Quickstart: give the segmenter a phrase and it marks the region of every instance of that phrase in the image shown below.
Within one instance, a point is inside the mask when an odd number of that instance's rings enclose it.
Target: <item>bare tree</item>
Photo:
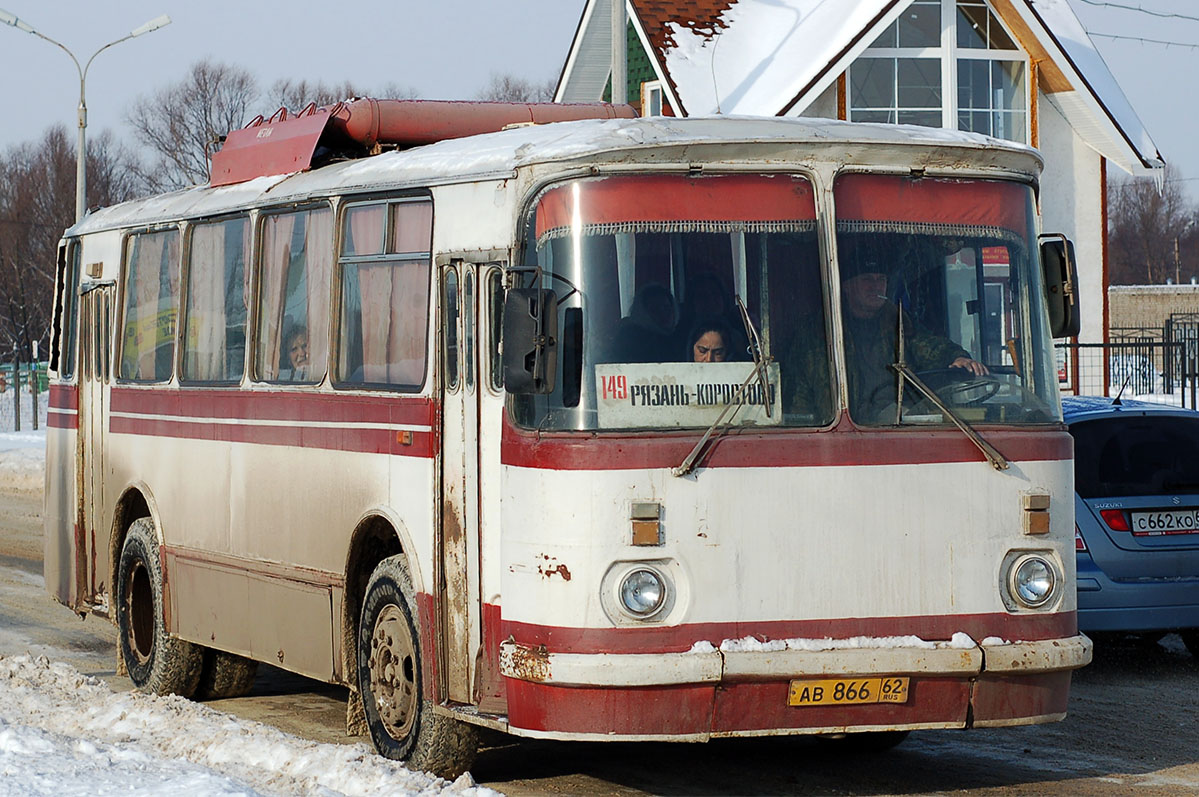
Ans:
[[[13,147],[0,156],[0,352],[16,344],[25,358],[31,355],[31,344],[36,341],[44,348],[50,323],[57,244],[64,230],[74,223],[74,197],[76,154],[73,139],[63,126],[51,127],[40,140]],[[130,198],[139,188],[136,164],[131,154],[106,131],[88,142],[88,207],[112,204]]]
[[[509,74],[492,73],[488,85],[478,95],[479,99],[490,101],[511,102],[549,102],[553,101],[557,81],[554,77],[538,84]]]
[[[204,60],[194,64],[185,79],[160,89],[147,98],[139,98],[125,116],[138,141],[149,148],[158,159],[145,178],[159,191],[207,182],[210,171],[210,159],[219,139],[231,130],[239,128],[252,116],[251,110],[260,94],[254,76],[241,67]]]
[[[1163,190],[1159,191],[1154,181],[1141,178],[1116,179],[1109,182],[1109,260],[1111,283],[1116,284],[1163,284],[1169,279],[1188,279],[1195,271],[1184,275],[1183,266],[1193,264],[1193,253],[1188,250],[1195,238],[1196,211],[1180,187],[1179,175],[1176,169],[1168,169]]]

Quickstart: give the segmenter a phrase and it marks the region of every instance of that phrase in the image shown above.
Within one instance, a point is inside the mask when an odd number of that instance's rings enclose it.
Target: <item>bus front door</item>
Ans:
[[[72,605],[78,612],[96,605],[104,606],[109,596],[107,543],[111,532],[105,522],[104,503],[105,424],[107,415],[108,389],[111,373],[112,319],[115,287],[110,284],[93,284],[81,297],[80,307],[81,371],[79,380],[77,482],[79,500],[75,528],[76,584]]]
[[[453,261],[441,268],[442,399],[440,545],[439,620],[441,624],[441,695],[453,702],[472,703],[474,652],[479,649],[480,629],[479,568],[479,452],[477,340],[478,303],[476,269],[472,263]]]

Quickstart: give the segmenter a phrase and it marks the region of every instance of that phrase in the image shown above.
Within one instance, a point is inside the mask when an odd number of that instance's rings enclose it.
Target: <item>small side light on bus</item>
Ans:
[[[619,594],[624,609],[638,618],[647,618],[653,616],[666,604],[667,588],[664,578],[654,570],[639,568],[628,573],[621,583]]]
[[[1057,574],[1052,564],[1043,557],[1035,555],[1027,555],[1017,560],[1010,571],[1009,588],[1016,601],[1029,608],[1037,608],[1047,603],[1056,594]]]

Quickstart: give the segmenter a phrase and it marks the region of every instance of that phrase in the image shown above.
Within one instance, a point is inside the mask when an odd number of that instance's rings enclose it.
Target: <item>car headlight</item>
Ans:
[[[1012,595],[1018,602],[1030,608],[1034,608],[1044,605],[1055,595],[1058,577],[1056,571],[1051,563],[1043,557],[1035,555],[1028,555],[1017,560],[1010,572],[1009,588]]]
[[[621,582],[619,591],[620,599],[624,609],[636,617],[646,618],[654,615],[666,604],[667,588],[664,578],[652,569],[638,568],[628,573]]]

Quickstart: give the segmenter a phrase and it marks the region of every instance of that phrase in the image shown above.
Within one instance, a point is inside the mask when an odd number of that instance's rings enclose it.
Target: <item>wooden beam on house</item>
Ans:
[[[1020,46],[1028,53],[1030,60],[1037,64],[1037,81],[1031,85],[1047,94],[1075,90],[1060,68],[1051,58],[1022,17],[1013,6],[1013,0],[989,0],[992,7],[1015,36]]]

